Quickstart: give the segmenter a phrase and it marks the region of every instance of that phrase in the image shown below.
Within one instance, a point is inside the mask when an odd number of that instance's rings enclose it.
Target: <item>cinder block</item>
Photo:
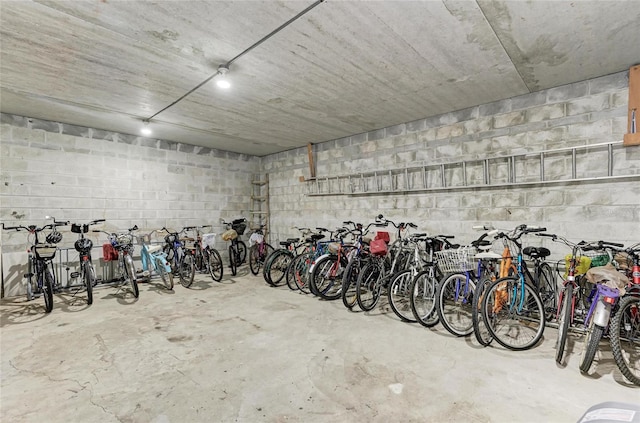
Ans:
[[[541,105],[546,103],[547,97],[545,90],[532,93],[526,94],[519,96],[510,98],[511,106],[512,110],[526,109]]]
[[[556,103],[558,104],[553,104],[527,109],[525,117],[526,122],[534,122],[543,121],[561,118],[565,116],[565,103]]]
[[[498,115],[494,116],[493,127],[497,129],[499,128],[508,127],[519,125],[524,122],[524,111],[515,111],[517,112],[512,112],[505,114]]]
[[[566,103],[567,115],[570,116],[593,112],[604,110],[610,108],[610,98],[609,93],[604,93],[597,95],[593,95],[589,97],[581,98],[576,100],[570,101]]]
[[[608,91],[627,88],[629,83],[628,75],[628,71],[625,71],[589,80],[589,94],[596,94]]]
[[[586,96],[588,94],[589,86],[588,82],[584,81],[558,87],[549,89],[545,91],[547,96],[547,102],[550,103],[569,101],[577,98]]]

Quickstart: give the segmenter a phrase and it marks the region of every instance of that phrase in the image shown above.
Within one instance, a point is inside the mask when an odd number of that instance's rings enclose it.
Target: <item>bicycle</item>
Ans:
[[[285,241],[279,242],[280,248],[277,249],[265,259],[265,263],[263,269],[263,277],[268,284],[272,286],[279,286],[285,278],[287,269],[294,257],[301,253],[305,243],[304,239],[312,233],[309,228],[301,228],[293,227],[293,229],[297,229],[301,232],[302,240],[299,238],[289,238]],[[297,289],[296,285],[288,284],[289,288],[293,290]]]
[[[118,276],[117,280],[119,289],[125,286],[129,285],[135,298],[139,298],[139,289],[137,285],[137,274],[132,256],[134,251],[133,240],[133,232],[139,228],[135,224],[134,227],[128,229],[126,233],[122,233],[114,232],[112,233],[100,230],[92,230],[95,232],[106,234],[110,245],[117,251],[117,259],[118,263],[117,268]]]
[[[237,272],[237,268],[246,261],[247,249],[246,245],[243,241],[239,239],[239,236],[243,234],[246,229],[246,219],[244,218],[234,219],[232,222],[226,222],[223,218],[220,222],[228,228],[222,235],[222,239],[225,241],[230,241],[231,243],[228,248],[230,267],[232,275],[235,276]]]
[[[513,350],[523,350],[531,348],[539,342],[543,334],[546,320],[545,309],[536,287],[529,281],[535,281],[524,260],[522,245],[519,240],[524,234],[543,232],[547,229],[522,224],[518,226],[510,233],[495,231],[491,234],[514,245],[516,253],[516,265],[517,271],[516,275],[499,278],[489,285],[482,301],[482,318],[493,339],[506,348]]]
[[[195,247],[186,248],[185,242],[194,242],[194,239],[190,238],[181,239],[180,235],[189,230],[189,227],[183,228],[178,232],[171,232],[164,226],[160,231],[166,232],[164,239],[165,243],[163,247],[163,251],[166,255],[167,259],[170,264],[173,273],[177,273],[181,284],[186,288],[190,287],[193,282],[195,275],[195,259],[193,253]]]
[[[211,225],[203,225],[199,226],[195,226],[185,227],[185,231],[195,231],[195,238],[194,251],[192,251],[194,257],[195,267],[196,271],[200,272],[204,272],[208,271],[206,258],[203,252],[204,248],[202,244],[202,238],[201,229],[211,227]]]
[[[160,244],[151,245],[150,242],[151,236],[157,231],[155,230],[148,234],[136,237],[141,247],[141,258],[143,273],[144,276],[151,278],[154,272],[159,275],[166,289],[172,290],[174,286],[173,274],[171,266],[167,259],[167,255]]]
[[[97,219],[84,224],[71,223],[71,233],[78,233],[78,238],[74,244],[74,248],[79,253],[80,271],[71,273],[71,278],[76,278],[81,277],[82,285],[86,290],[88,306],[93,303],[93,288],[97,283],[96,271],[92,261],[91,252],[93,246],[93,242],[85,236],[91,226],[105,221],[105,219]]]
[[[316,259],[324,254],[328,247],[328,241],[320,242],[321,239],[325,238],[325,235],[321,233],[314,233],[304,240],[304,250],[293,258],[286,270],[286,279],[288,287],[293,290],[297,289],[303,293],[307,294],[311,293],[310,286],[311,271]],[[328,232],[328,230],[323,228],[315,228],[321,232]]]
[[[324,254],[318,255],[313,261],[309,273],[309,286],[311,293],[325,300],[335,300],[341,297],[342,280],[344,271],[347,266],[347,256],[350,250],[354,249],[353,244],[345,244],[344,239],[351,233],[348,228],[342,227],[332,232],[331,236],[332,240],[326,244],[326,250]]]
[[[249,266],[253,275],[258,275],[260,268],[264,266],[269,255],[274,252],[274,248],[265,241],[264,232],[265,224],[263,224],[250,235],[249,242]]]
[[[369,244],[371,240],[364,238],[368,233],[371,226],[376,224],[375,222],[369,224],[365,227],[361,224],[348,221],[343,224],[353,226],[352,233],[356,239],[353,249],[348,253],[347,258],[348,263],[343,274],[341,292],[341,296],[343,304],[347,309],[352,310],[357,303],[357,292],[356,290],[358,277],[362,268],[366,266],[370,261]]]
[[[203,225],[199,226],[191,226],[183,228],[184,232],[195,231],[195,238],[186,237],[181,240],[183,243],[192,242],[193,247],[187,249],[194,256],[194,266],[197,271],[209,273],[212,279],[217,282],[221,281],[223,274],[223,269],[222,260],[220,254],[215,248],[215,233],[210,233],[202,234],[200,229],[211,227],[211,225]]]
[[[618,304],[617,310],[611,319],[609,334],[609,339],[614,359],[618,367],[625,378],[635,385],[640,386],[640,243],[622,251],[627,257],[616,255],[615,259],[621,269],[627,271],[630,278],[630,283],[626,288],[626,292]]]
[[[28,267],[28,273],[23,276],[27,279],[27,300],[30,301],[41,295],[44,299],[46,313],[50,313],[53,309],[53,291],[56,281],[53,270],[53,260],[57,251],[56,244],[62,241],[62,234],[56,230],[58,226],[62,226],[68,224],[65,222],[55,222],[39,227],[35,225],[23,226],[23,225],[7,227],[2,223],[2,230],[14,230],[18,232],[24,230],[28,232],[27,240],[29,240],[29,235],[34,235],[34,241],[29,250]],[[39,241],[39,236],[40,233],[48,229],[52,230],[45,237],[46,244]]]

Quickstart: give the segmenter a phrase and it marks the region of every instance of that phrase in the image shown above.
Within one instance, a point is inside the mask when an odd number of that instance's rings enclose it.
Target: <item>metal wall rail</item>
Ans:
[[[362,172],[328,177],[318,177],[305,180],[308,188],[307,196],[350,195],[348,196],[411,193],[420,192],[550,184],[573,182],[621,179],[640,179],[640,172],[637,167],[631,167],[615,174],[614,157],[624,149],[622,142],[618,141],[532,152],[487,158],[383,170]]]

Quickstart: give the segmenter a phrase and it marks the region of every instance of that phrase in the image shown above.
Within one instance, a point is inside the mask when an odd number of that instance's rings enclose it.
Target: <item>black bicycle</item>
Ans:
[[[228,229],[222,234],[222,240],[231,242],[228,249],[230,266],[231,272],[234,277],[237,273],[237,268],[246,261],[247,251],[246,244],[238,238],[246,231],[246,218],[239,218],[241,219],[236,219],[231,222],[221,221]]]
[[[55,274],[53,270],[53,262],[57,249],[56,244],[62,240],[62,234],[57,231],[57,227],[67,225],[67,222],[55,222],[38,228],[37,225],[7,227],[2,223],[3,230],[26,231],[35,237],[29,251],[28,273],[23,276],[27,279],[27,299],[32,300],[40,295],[44,298],[45,306],[45,312],[50,313],[53,308],[53,290],[56,283]],[[40,242],[39,237],[42,231],[50,230],[45,239],[46,243]]]
[[[91,251],[93,247],[93,242],[84,236],[89,230],[89,226],[105,221],[105,219],[99,219],[83,224],[71,223],[71,233],[78,233],[78,238],[74,244],[74,247],[79,254],[80,269],[79,272],[70,273],[72,278],[81,278],[81,284],[86,290],[87,298],[87,302],[90,306],[93,301],[93,288],[97,282],[95,267],[92,262]]]

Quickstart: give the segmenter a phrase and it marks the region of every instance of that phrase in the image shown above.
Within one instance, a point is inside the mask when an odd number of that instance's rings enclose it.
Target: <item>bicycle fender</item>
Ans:
[[[172,272],[171,266],[169,264],[164,255],[159,255],[157,256],[156,257],[156,262],[159,265],[163,266],[165,270],[169,273]]]
[[[312,263],[309,269],[309,273],[312,274],[316,264],[317,263],[325,258],[333,255],[334,254],[326,253],[328,254],[324,254],[316,258]]]

